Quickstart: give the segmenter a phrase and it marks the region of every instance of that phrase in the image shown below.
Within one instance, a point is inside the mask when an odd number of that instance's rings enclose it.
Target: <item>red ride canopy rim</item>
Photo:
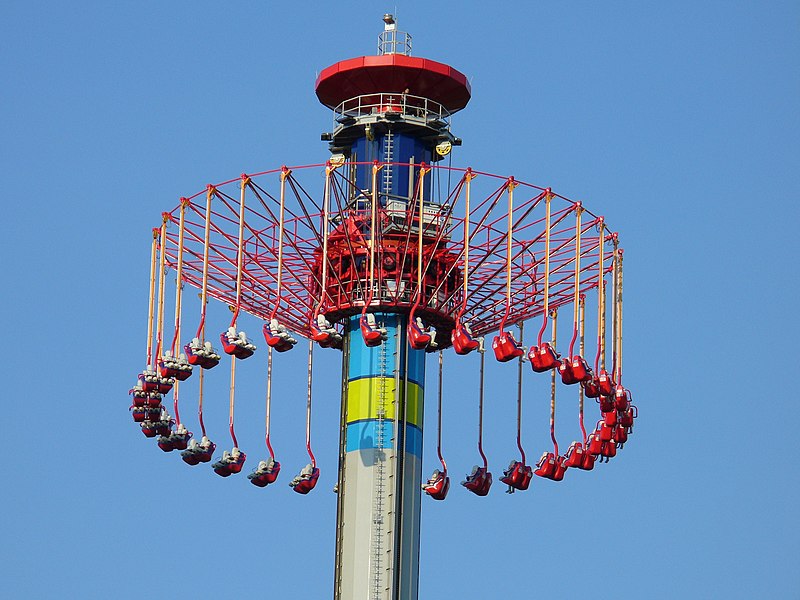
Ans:
[[[471,98],[471,87],[465,75],[452,67],[429,59],[398,54],[376,55],[343,60],[328,67],[321,72],[316,81],[315,90],[318,98],[323,105],[333,109],[345,100],[359,96],[380,93],[402,93],[407,89],[409,94],[428,98],[441,104],[451,113],[464,108]]]

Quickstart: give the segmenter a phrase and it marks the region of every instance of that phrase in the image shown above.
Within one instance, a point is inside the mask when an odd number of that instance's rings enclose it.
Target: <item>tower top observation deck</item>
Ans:
[[[439,105],[446,113],[451,114],[464,108],[471,98],[471,87],[465,75],[448,65],[428,59],[411,56],[411,35],[397,30],[394,16],[387,14],[384,18],[385,27],[378,40],[378,55],[347,59],[336,63],[324,69],[316,79],[315,90],[318,98],[322,104],[336,111],[343,104],[356,98],[384,94],[394,94],[399,98],[404,95],[427,99]]]

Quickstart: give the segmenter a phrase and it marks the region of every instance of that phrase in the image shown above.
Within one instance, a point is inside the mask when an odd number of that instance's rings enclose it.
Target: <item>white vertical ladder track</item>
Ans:
[[[379,375],[377,381],[377,412],[375,450],[374,457],[375,463],[373,496],[374,500],[373,515],[372,550],[372,571],[373,589],[372,594],[373,600],[383,600],[385,590],[383,561],[384,555],[383,541],[384,531],[384,515],[386,476],[385,434],[386,394],[387,372],[386,340],[379,347],[378,367]]]
[[[393,132],[389,129],[384,138],[384,162],[387,163],[383,170],[383,195],[387,202],[392,191],[393,171],[391,164],[394,158],[394,147]]]

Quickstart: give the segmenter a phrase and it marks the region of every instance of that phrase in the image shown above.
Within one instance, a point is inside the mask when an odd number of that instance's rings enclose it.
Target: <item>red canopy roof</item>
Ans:
[[[428,59],[397,54],[387,54],[349,59],[337,63],[323,70],[317,79],[315,86],[316,93],[321,103],[332,109],[345,100],[358,96],[379,93],[402,93],[407,89],[410,95],[424,97],[439,103],[452,113],[465,107],[471,96],[471,87],[465,75],[450,66]]]

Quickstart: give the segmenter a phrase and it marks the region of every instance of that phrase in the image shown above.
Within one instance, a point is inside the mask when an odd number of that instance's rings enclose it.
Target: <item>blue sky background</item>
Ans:
[[[796,229],[800,183],[800,6],[795,2],[550,2],[463,3],[89,2],[5,1],[0,8],[0,170],[2,177],[0,320],[5,334],[3,414],[4,477],[0,486],[0,596],[7,598],[129,598],[158,594],[211,597],[327,598],[332,586],[338,398],[328,392],[340,366],[333,354],[320,355],[316,376],[315,448],[324,474],[315,493],[301,498],[283,484],[259,491],[241,477],[222,480],[205,467],[190,468],[144,439],[129,417],[127,391],[142,361],[147,300],[149,231],[178,199],[211,183],[276,166],[322,162],[328,153],[318,134],[330,129],[330,114],[312,94],[316,72],[340,59],[373,53],[383,11],[397,11],[401,28],[414,35],[414,54],[452,64],[471,78],[474,99],[452,125],[464,142],[453,162],[549,186],[605,216],[626,247],[625,374],[641,412],[634,435],[616,459],[590,473],[572,472],[559,484],[537,479],[529,492],[506,496],[499,486],[484,500],[455,487],[445,503],[424,503],[421,598],[577,598],[610,593],[619,598],[800,598],[797,442],[798,281]],[[475,356],[447,360],[445,446],[456,478],[475,462]],[[282,361],[275,377],[275,443],[288,474],[303,465],[303,360]],[[514,454],[514,370],[490,364],[487,448],[496,474]],[[242,377],[237,417],[240,444],[253,458],[262,453],[263,360],[263,353]],[[525,441],[531,456],[547,448],[547,398],[527,382]],[[226,372],[210,379],[207,423],[221,450],[226,441]],[[428,427],[425,470],[434,468],[434,428]],[[563,442],[574,435],[570,406],[561,421]],[[208,317],[221,328],[228,311],[216,305]],[[186,402],[184,419],[196,430],[196,418]]]

